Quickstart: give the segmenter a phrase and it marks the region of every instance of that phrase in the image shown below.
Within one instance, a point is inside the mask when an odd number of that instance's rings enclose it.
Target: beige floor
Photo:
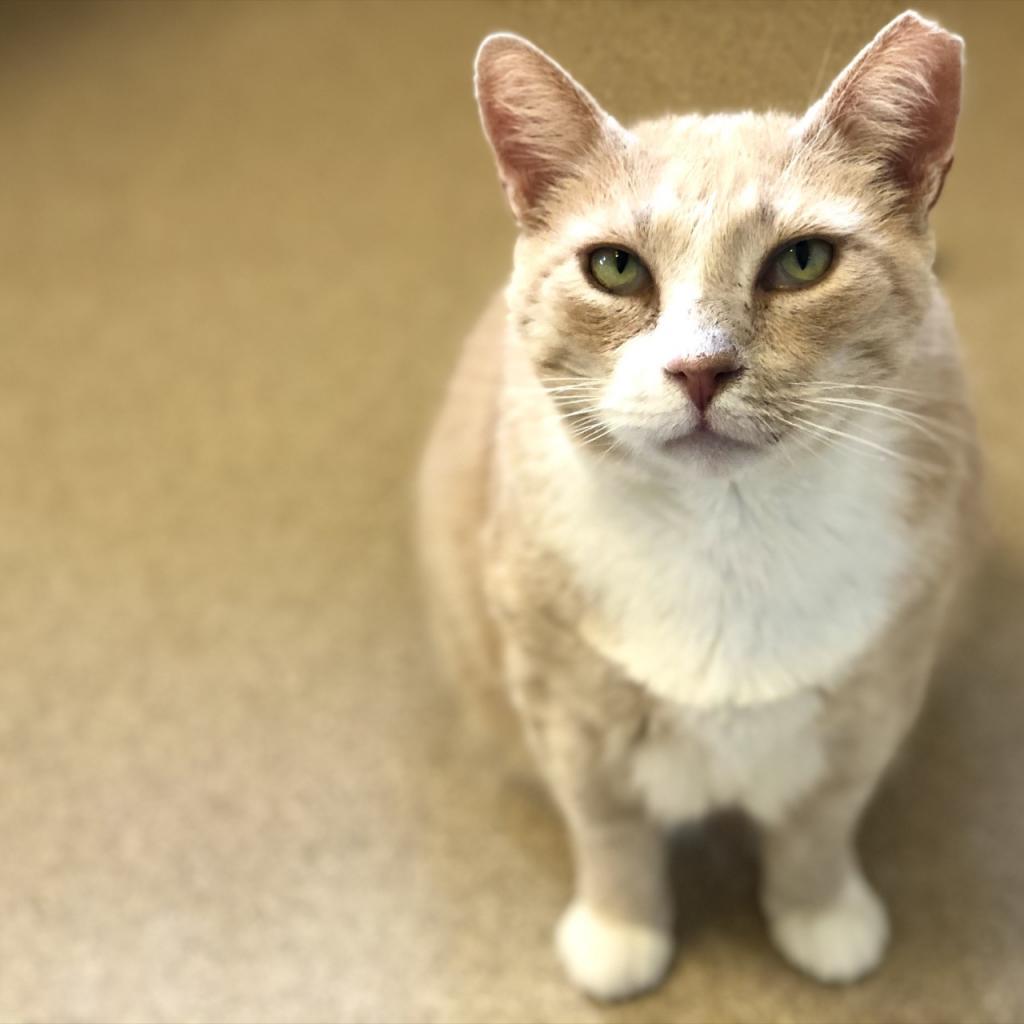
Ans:
[[[549,951],[549,926],[567,896],[568,872],[560,825],[528,785],[497,781],[459,755],[448,708],[428,680],[405,534],[409,474],[460,334],[507,269],[512,232],[475,119],[468,74],[473,48],[487,29],[518,28],[552,50],[624,118],[682,107],[802,106],[898,5],[618,4],[135,4],[4,7],[0,13],[0,1013],[2,1021],[374,1021],[1015,1022],[1024,1018],[1024,487],[1022,379],[1024,4],[932,4],[968,40],[969,84],[959,157],[937,216],[943,272],[966,339],[989,456],[994,538],[971,619],[947,662],[910,758],[873,809],[863,835],[869,866],[893,908],[897,941],[883,972],[858,988],[827,992],[788,971],[769,948],[753,905],[754,866],[742,837],[721,828],[682,844],[678,883],[686,914],[680,963],[661,994],[628,1006],[598,1009],[567,989]]]

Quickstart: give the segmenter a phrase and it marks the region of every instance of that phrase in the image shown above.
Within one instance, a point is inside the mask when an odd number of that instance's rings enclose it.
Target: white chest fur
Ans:
[[[885,625],[899,599],[901,577],[909,571],[913,546],[898,509],[904,486],[898,467],[869,456],[832,454],[831,459],[813,460],[788,474],[777,464],[739,482],[693,478],[674,487],[629,485],[583,463],[564,475],[547,524],[552,544],[569,562],[589,608],[581,627],[591,644],[654,694],[691,707],[745,706],[775,701],[813,687],[829,686]]]
[[[664,706],[645,741],[638,748],[632,761],[631,782],[653,816],[669,824],[694,819],[717,807],[740,805],[761,821],[774,822],[820,778],[826,765],[816,724],[819,699],[816,694],[806,693],[758,707],[703,710]]]

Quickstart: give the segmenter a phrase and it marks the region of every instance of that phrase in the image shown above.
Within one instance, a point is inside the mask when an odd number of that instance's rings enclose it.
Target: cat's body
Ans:
[[[591,994],[612,999],[648,987],[664,974],[673,950],[663,827],[728,805],[745,809],[765,832],[764,905],[774,938],[789,959],[823,980],[852,980],[876,964],[888,933],[883,909],[860,874],[852,844],[857,817],[920,707],[943,623],[967,557],[975,515],[975,451],[950,318],[930,271],[931,243],[925,226],[875,183],[879,166],[839,158],[813,117],[670,118],[623,132],[555,66],[515,37],[498,37],[482,50],[478,84],[484,120],[523,231],[511,285],[479,324],[467,345],[422,470],[422,546],[449,671],[473,687],[506,686],[574,840],[578,892],[559,929],[559,949],[572,979]],[[780,297],[755,285],[760,259],[780,242],[811,231],[843,240],[832,281]],[[639,254],[652,277],[647,293],[595,295],[577,256],[609,242]],[[533,139],[544,158],[524,158],[526,133],[541,134],[546,105],[561,115],[559,139]],[[934,202],[943,176],[921,161],[913,178],[923,206]],[[726,346],[732,363],[714,370],[711,398],[692,387],[710,355]],[[953,38],[906,17],[900,30],[930,41]],[[563,130],[575,118],[589,134],[582,142]],[[512,124],[517,95],[530,118]],[[816,292],[832,295],[825,309],[808,304]]]

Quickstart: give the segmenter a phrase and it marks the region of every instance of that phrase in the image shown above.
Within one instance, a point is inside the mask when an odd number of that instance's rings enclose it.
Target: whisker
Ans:
[[[827,381],[806,381],[790,385],[795,389],[812,389],[820,391],[845,390],[863,390],[921,398],[949,404],[949,399],[937,394],[914,389],[905,388],[876,384],[862,384]]]
[[[923,467],[927,467],[934,471],[941,471],[941,467],[924,460],[915,460],[906,455],[863,437],[799,417],[795,417],[795,421],[813,429],[819,431],[863,445],[888,457],[910,465],[917,464]]]
[[[598,393],[602,388],[601,383],[577,383],[551,387],[507,386],[503,389],[506,393],[525,394],[533,395],[542,393],[553,394],[585,392]]]
[[[966,436],[954,426],[944,423],[936,418],[900,408],[851,398],[820,398],[806,400],[806,404],[855,410],[860,409],[880,415],[884,418],[901,422],[917,430],[941,446],[952,439],[962,439]],[[946,437],[936,431],[945,432]]]
[[[573,434],[581,444],[592,444],[610,435],[612,432],[610,428],[602,425],[598,427]]]
[[[573,404],[577,404],[581,402],[592,402],[596,399],[600,399],[600,396],[593,394],[574,395],[559,396],[555,403],[558,407]]]
[[[871,451],[854,447],[841,438],[831,436],[817,429],[819,425],[803,420],[796,422],[780,416],[779,420],[806,437],[799,437],[804,443],[804,448],[819,456],[823,455],[828,450],[837,449],[860,457],[877,458],[882,457]],[[817,450],[807,438],[813,438],[818,444]]]
[[[598,410],[586,409],[573,411],[560,415],[557,418],[562,421],[566,422],[583,417],[593,417]]]

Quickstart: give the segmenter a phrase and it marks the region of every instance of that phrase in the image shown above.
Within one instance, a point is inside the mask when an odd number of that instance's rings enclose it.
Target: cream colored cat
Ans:
[[[554,62],[518,36],[491,35],[478,51],[476,84],[483,123],[520,230],[511,282],[469,338],[421,472],[421,540],[439,634],[452,674],[486,696],[489,681],[505,685],[572,836],[577,891],[557,930],[558,951],[573,982],[597,998],[622,998],[656,985],[673,959],[673,911],[666,870],[665,827],[728,805],[746,810],[763,832],[763,906],[774,943],[790,962],[824,982],[855,980],[879,964],[889,934],[885,909],[861,871],[853,844],[858,818],[919,708],[973,531],[978,483],[973,435],[951,321],[932,273],[933,245],[927,219],[951,161],[960,92],[962,40],[909,12],[887,26],[801,119],[777,114],[670,117],[624,129]]]

